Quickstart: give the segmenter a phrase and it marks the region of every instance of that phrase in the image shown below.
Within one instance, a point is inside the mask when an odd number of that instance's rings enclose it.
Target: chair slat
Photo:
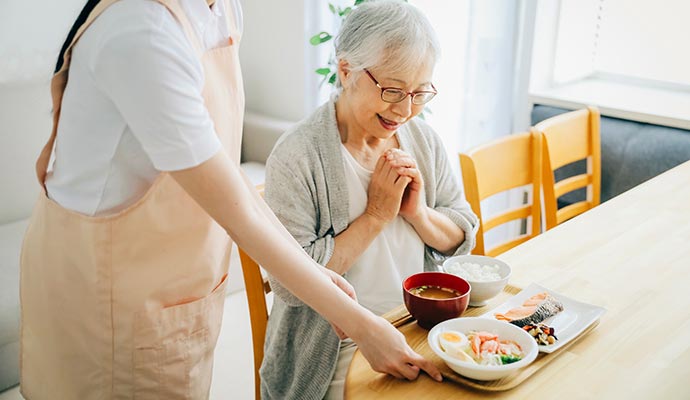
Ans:
[[[531,205],[524,206],[512,209],[497,215],[487,220],[484,224],[484,231],[486,232],[498,226],[503,224],[514,220],[528,218],[531,214]]]
[[[516,246],[525,242],[533,237],[532,235],[527,234],[521,235],[514,239],[512,239],[496,246],[487,253],[487,255],[494,257],[503,253],[511,249]]]
[[[583,188],[587,186],[592,183],[592,176],[587,174],[582,174],[563,179],[555,184],[554,192],[557,199],[565,194],[566,194],[577,189]]]
[[[559,224],[568,220],[582,213],[587,211],[592,208],[591,203],[584,201],[582,201],[577,203],[571,204],[558,210],[557,217]]]

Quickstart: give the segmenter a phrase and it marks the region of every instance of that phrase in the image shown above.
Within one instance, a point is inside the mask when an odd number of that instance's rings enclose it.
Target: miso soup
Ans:
[[[410,293],[421,297],[433,299],[448,299],[458,297],[461,295],[458,291],[444,287],[428,285],[417,287],[410,290]]]

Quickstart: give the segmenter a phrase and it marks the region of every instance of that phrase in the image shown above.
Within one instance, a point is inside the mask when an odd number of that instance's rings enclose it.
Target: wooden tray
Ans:
[[[599,324],[599,319],[591,325],[578,336],[553,353],[540,353],[531,364],[502,379],[491,381],[480,381],[467,378],[459,375],[449,368],[441,358],[437,356],[429,346],[427,340],[428,331],[420,327],[407,311],[404,304],[383,316],[401,331],[405,336],[409,344],[415,351],[435,364],[445,379],[473,388],[486,391],[504,391],[514,388],[536,373],[561,354],[565,352],[576,342],[590,332]],[[468,317],[479,316],[501,304],[522,290],[508,284],[501,293],[490,301],[487,306],[475,308],[471,307],[462,315]]]

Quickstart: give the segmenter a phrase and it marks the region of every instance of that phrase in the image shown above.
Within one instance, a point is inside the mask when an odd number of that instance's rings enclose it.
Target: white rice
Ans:
[[[496,281],[501,279],[499,272],[499,265],[482,265],[466,262],[461,263],[456,261],[449,263],[446,267],[446,271],[459,276],[469,281],[480,282]]]

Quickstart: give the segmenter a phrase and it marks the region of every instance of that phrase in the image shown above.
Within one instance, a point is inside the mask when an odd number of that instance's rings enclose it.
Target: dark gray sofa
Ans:
[[[659,174],[690,159],[690,131],[686,130],[602,116],[601,121],[601,135],[602,175],[601,202],[606,201]],[[535,104],[532,111],[531,120],[532,125],[551,117],[571,110]],[[584,160],[564,166],[556,171],[556,180],[582,173],[587,169]],[[559,199],[559,207],[584,199],[585,195],[584,188],[565,195]]]

